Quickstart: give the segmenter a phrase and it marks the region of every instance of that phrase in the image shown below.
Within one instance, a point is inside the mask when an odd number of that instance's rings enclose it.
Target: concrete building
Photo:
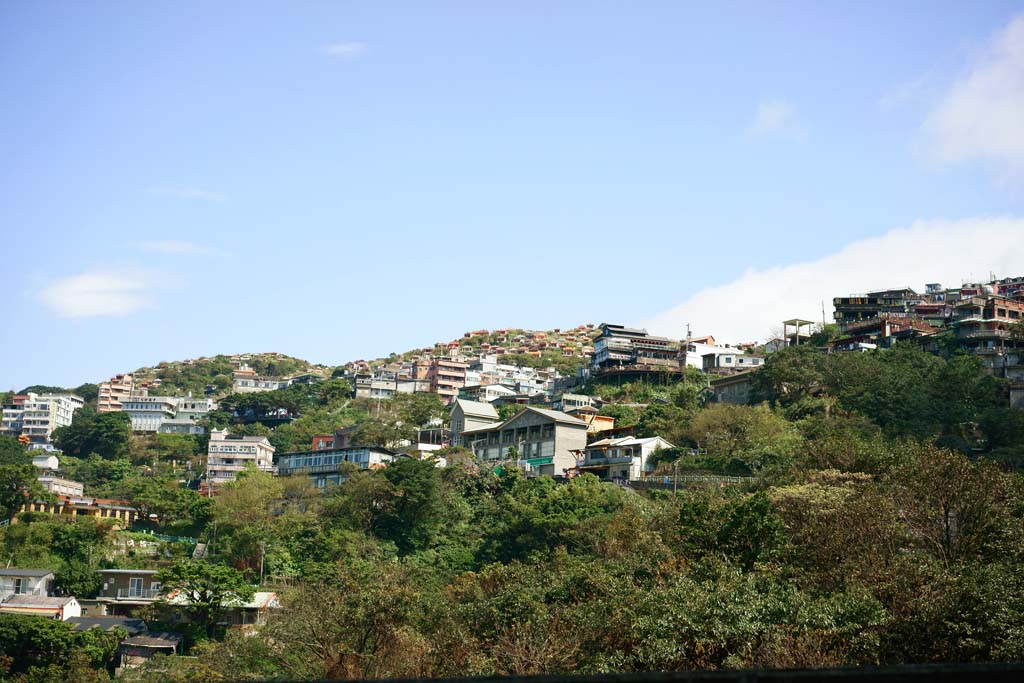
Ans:
[[[121,373],[114,376],[110,380],[99,385],[97,403],[97,412],[102,413],[122,410],[122,404],[124,400],[131,396],[134,390],[134,377],[130,374]]]
[[[144,393],[130,396],[122,400],[122,410],[130,416],[132,432],[143,433],[158,433],[163,422],[174,418],[177,404],[177,398],[168,396],[149,396]]]
[[[42,485],[44,489],[59,496],[80,497],[84,495],[84,483],[55,476],[46,475],[37,477],[37,481]]]
[[[430,382],[430,390],[438,395],[444,403],[449,404],[458,397],[459,391],[465,385],[466,371],[469,365],[463,362],[447,359],[433,359],[430,365],[427,378]]]
[[[75,597],[52,597],[32,595],[12,595],[0,603],[0,614],[35,616],[64,621],[73,617],[80,617],[82,613],[81,607]]]
[[[529,474],[550,475],[561,475],[577,465],[577,456],[586,446],[588,425],[583,421],[560,412],[527,406],[517,415],[502,423],[467,429],[462,432],[462,442],[472,448],[478,460],[497,463],[507,461],[513,448],[518,452],[518,458],[514,464],[524,468]]]
[[[284,379],[259,377],[253,369],[247,365],[243,364],[238,369],[233,372],[233,378],[232,389],[234,393],[251,393],[276,390],[285,388],[289,385],[289,381]]]
[[[225,430],[211,430],[207,461],[207,483],[214,486],[221,485],[234,480],[238,473],[249,467],[254,467],[260,471],[273,472],[273,455],[275,450],[266,437],[233,435]]]
[[[199,423],[210,412],[216,409],[217,405],[215,401],[209,398],[194,398],[190,396],[175,398],[175,407],[173,417],[169,419],[164,419],[160,424],[158,429],[159,433],[189,434],[193,435],[204,434],[206,429]]]
[[[0,602],[12,595],[24,595],[47,596],[52,595],[55,576],[53,571],[46,569],[32,569],[13,567],[0,568]]]
[[[701,355],[702,369],[705,373],[724,374],[743,371],[759,367],[764,364],[764,357],[747,354],[737,349],[722,347],[715,347],[715,350]]]
[[[743,405],[749,405],[753,399],[755,370],[748,370],[743,372],[716,378],[710,381],[711,388],[716,402]]]
[[[649,457],[658,450],[675,448],[670,442],[658,436],[645,438],[630,437],[600,439],[586,446],[583,461],[579,466],[579,471],[592,473],[603,479],[612,480],[619,479],[636,480],[653,470],[649,463]]]
[[[494,406],[489,403],[473,401],[462,399],[456,399],[452,403],[449,411],[452,446],[468,446],[461,437],[464,431],[495,424],[501,420]]]
[[[860,294],[855,294],[845,297],[835,297],[833,301],[835,322],[839,324],[841,329],[845,329],[845,325],[862,320],[878,317],[882,314],[889,314],[893,316],[905,316],[909,315],[913,306],[923,302],[923,297],[910,288],[906,287],[897,289],[881,290]]]
[[[377,447],[355,447],[351,448],[308,451],[283,454],[279,457],[277,471],[279,476],[291,476],[304,475],[309,477],[317,488],[322,488],[345,481],[351,469],[379,469],[394,461],[398,456],[394,451]]]
[[[48,443],[53,431],[59,427],[71,425],[74,412],[84,405],[84,399],[71,394],[38,394],[30,392],[22,395],[15,395],[9,404],[3,405],[3,413],[0,429],[3,433],[14,436],[26,436],[34,443]]]
[[[38,500],[27,502],[21,508],[21,512],[41,512],[61,516],[65,516],[69,519],[73,519],[86,516],[112,522],[115,526],[129,527],[136,522],[139,517],[139,512],[127,501],[94,498],[81,496],[58,495],[56,501]]]
[[[161,585],[155,578],[158,570],[140,569],[103,569],[95,571],[102,578],[102,589],[96,598],[82,601],[87,615],[91,617],[104,616],[128,616],[136,610],[153,604],[160,596]]]
[[[679,344],[668,338],[649,335],[646,330],[629,328],[619,325],[605,323],[600,326],[600,334],[595,340],[591,367],[596,371],[625,367],[654,370],[663,369],[679,369]]]

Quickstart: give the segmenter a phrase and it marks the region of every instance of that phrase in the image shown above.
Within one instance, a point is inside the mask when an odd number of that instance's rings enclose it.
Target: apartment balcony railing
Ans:
[[[133,589],[129,588],[127,589],[117,589],[116,598],[120,600],[131,599],[142,599],[151,600],[156,599],[159,595],[161,589]]]
[[[1009,330],[1002,330],[992,329],[972,330],[960,329],[958,331],[957,338],[962,339],[989,339],[993,338],[1006,339],[1010,338],[1011,334]]]
[[[617,456],[613,457],[587,457],[583,464],[586,465],[606,465],[631,463],[633,460],[633,456]]]

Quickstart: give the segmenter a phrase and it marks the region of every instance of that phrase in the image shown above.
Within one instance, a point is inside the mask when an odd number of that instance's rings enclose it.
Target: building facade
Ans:
[[[254,467],[259,471],[273,472],[273,455],[275,450],[266,437],[233,435],[225,430],[211,430],[207,456],[207,484],[215,486],[233,481],[239,473],[249,467]]]
[[[509,461],[512,454],[517,454],[514,464],[524,468],[529,474],[550,475],[561,475],[577,465],[577,454],[586,447],[588,423],[560,412],[532,407],[526,407],[515,416],[500,424],[487,425],[462,431],[462,442],[473,450],[477,460],[496,463]]]
[[[453,446],[468,446],[461,435],[464,431],[495,424],[500,421],[497,411],[490,403],[461,399],[457,399],[452,402],[449,413],[451,437]]]
[[[84,405],[83,398],[70,394],[38,394],[30,392],[26,394],[15,395],[9,404],[3,405],[3,413],[0,429],[3,433],[14,436],[27,436],[32,443],[48,443],[54,430],[60,427],[69,426],[72,422],[74,412]]]
[[[98,389],[97,412],[102,413],[122,410],[122,402],[133,394],[134,387],[134,379],[132,374],[121,373],[116,375],[109,380],[100,384]]]
[[[282,454],[278,459],[277,472],[279,476],[309,476],[316,488],[322,488],[345,481],[351,469],[379,469],[394,461],[396,453],[387,449],[375,447],[356,447],[340,449],[318,450]]]

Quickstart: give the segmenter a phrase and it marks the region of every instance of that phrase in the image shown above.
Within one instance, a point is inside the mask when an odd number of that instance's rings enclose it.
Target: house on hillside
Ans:
[[[0,614],[11,614],[43,617],[63,621],[73,617],[81,616],[81,607],[75,597],[55,597],[35,595],[11,595],[3,600],[0,604]]]
[[[505,422],[463,430],[462,442],[472,449],[479,460],[497,462],[507,461],[512,448],[518,453],[517,464],[531,474],[550,475],[560,475],[576,465],[576,452],[583,450],[586,446],[588,426],[586,422],[561,412],[528,406]]]
[[[496,424],[500,419],[495,407],[489,403],[459,399],[455,399],[452,403],[449,413],[450,417],[450,427],[453,446],[468,446],[462,436],[465,431]]]
[[[81,601],[86,616],[92,617],[101,616],[129,616],[131,612],[141,607],[152,605],[160,596],[160,583],[155,580],[156,570],[136,569],[102,569],[95,572],[102,577],[102,588],[98,597]]]
[[[622,479],[635,480],[650,472],[653,468],[649,464],[649,457],[658,450],[674,448],[673,444],[659,436],[640,438],[628,437],[602,439],[587,445],[582,463],[578,468],[579,472],[593,473],[602,479],[611,480]]]
[[[47,596],[52,595],[55,576],[51,570],[45,569],[32,569],[12,567],[0,569],[0,601],[12,595],[24,595]]]

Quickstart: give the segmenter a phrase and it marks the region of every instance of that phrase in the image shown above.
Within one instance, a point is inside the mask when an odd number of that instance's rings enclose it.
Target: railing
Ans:
[[[729,484],[742,484],[756,481],[756,477],[721,475],[700,475],[693,474],[689,475],[645,475],[638,480],[642,482],[659,483],[706,483]]]
[[[633,460],[633,456],[618,456],[614,457],[589,457],[584,460],[583,465],[605,465],[631,463]]]
[[[159,595],[161,589],[117,589],[116,595],[117,599],[156,599]]]

